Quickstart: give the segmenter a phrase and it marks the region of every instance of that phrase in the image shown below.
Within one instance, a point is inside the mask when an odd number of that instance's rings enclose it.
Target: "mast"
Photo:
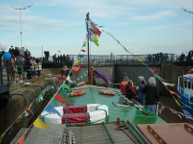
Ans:
[[[90,83],[90,76],[89,69],[90,65],[89,58],[89,36],[88,25],[89,15],[89,11],[86,15],[86,20],[87,24],[86,22],[88,35],[87,41],[87,45],[88,59],[88,83]]]

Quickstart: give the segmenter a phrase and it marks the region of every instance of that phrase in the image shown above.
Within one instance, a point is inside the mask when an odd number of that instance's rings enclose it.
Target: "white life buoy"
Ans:
[[[109,120],[108,119],[109,114],[108,107],[108,106],[100,104],[86,104],[88,105],[74,106],[69,106],[61,107],[63,106],[55,107],[55,110],[59,111],[58,112],[58,113],[43,111],[40,116],[45,123],[50,124],[56,124],[75,123],[98,123]]]

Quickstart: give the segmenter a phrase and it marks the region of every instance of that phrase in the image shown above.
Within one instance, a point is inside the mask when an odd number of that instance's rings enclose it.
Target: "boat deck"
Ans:
[[[120,120],[125,121],[129,120],[129,121],[135,125],[138,124],[145,124],[162,123],[166,123],[165,121],[158,116],[152,113],[148,110],[144,109],[142,109],[150,115],[146,115],[139,110],[134,106],[124,107],[114,105],[113,102],[127,102],[116,93],[114,96],[100,94],[99,91],[99,90],[104,89],[111,91],[115,91],[120,93],[120,91],[119,89],[111,88],[97,87],[86,85],[87,86],[78,87],[78,91],[79,90],[85,90],[86,92],[84,95],[80,96],[73,97],[68,95],[62,91],[59,92],[59,93],[65,100],[67,102],[70,104],[80,105],[93,104],[104,104],[108,106],[109,110],[109,118],[108,122],[112,122],[117,121],[117,118],[120,118]],[[62,104],[58,102],[54,97],[50,103],[50,105],[54,107],[57,106],[62,106]],[[73,90],[77,90],[77,89],[71,89]]]

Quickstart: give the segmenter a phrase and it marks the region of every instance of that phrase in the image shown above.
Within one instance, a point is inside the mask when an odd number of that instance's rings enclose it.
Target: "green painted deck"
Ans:
[[[102,89],[98,87],[89,87],[89,86],[85,88],[80,88],[77,90],[85,90],[86,92],[84,95],[75,97],[72,97],[68,95],[62,90],[62,91],[58,93],[64,98],[66,102],[70,103],[74,103],[77,105],[96,104],[104,104],[108,106],[109,110],[109,118],[108,122],[112,122],[117,121],[117,118],[121,118],[119,119],[122,120],[127,121],[128,120],[135,125],[138,124],[147,124],[162,123],[166,123],[165,121],[158,116],[152,113],[148,110],[143,108],[144,111],[149,113],[149,115],[147,116],[145,115],[139,110],[134,106],[126,107],[115,106],[113,103],[114,102],[126,102],[125,100],[121,98],[118,94],[113,95],[115,96],[104,95],[99,93],[99,89],[100,90]],[[58,102],[55,98],[53,98],[50,103],[52,107],[58,106],[62,106],[62,104]],[[115,88],[102,88],[105,90],[120,92],[120,90]],[[71,89],[74,90],[76,89]]]

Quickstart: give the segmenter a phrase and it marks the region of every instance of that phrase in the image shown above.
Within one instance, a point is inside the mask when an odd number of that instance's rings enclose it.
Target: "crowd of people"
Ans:
[[[130,81],[129,79],[126,75],[120,85],[121,91],[122,94],[126,96],[126,98],[131,99],[135,99],[140,103],[146,107],[144,108],[146,108],[155,113],[156,113],[157,105],[157,104],[159,101],[159,95],[156,84],[156,81],[154,77],[150,77],[148,80],[148,82],[146,82],[145,78],[142,76],[140,76],[138,77],[139,81],[134,85],[131,79]]]
[[[27,73],[26,78],[29,79],[35,78],[35,76],[40,76],[41,74],[42,68],[42,64],[41,64],[39,59],[35,59],[37,58],[31,56],[31,52],[29,51],[23,47],[21,47],[21,50],[19,47],[15,47],[15,49],[12,45],[9,49],[9,53],[11,54],[11,59],[12,73],[12,80],[15,80],[17,82],[23,82],[24,78],[24,72],[26,72]]]
[[[178,57],[177,64],[179,65],[192,66],[193,64],[193,52],[191,49],[188,54],[187,53],[187,57],[182,51],[182,54]]]
[[[151,61],[157,63],[158,62],[165,63],[169,61],[169,58],[168,53],[163,54],[165,53],[157,53],[155,54],[149,54],[147,57],[147,61]]]

